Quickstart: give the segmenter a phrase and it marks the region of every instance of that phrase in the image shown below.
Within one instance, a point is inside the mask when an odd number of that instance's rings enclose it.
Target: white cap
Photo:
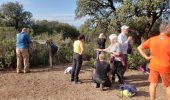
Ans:
[[[123,25],[121,28],[121,30],[128,29],[129,27],[130,26]]]

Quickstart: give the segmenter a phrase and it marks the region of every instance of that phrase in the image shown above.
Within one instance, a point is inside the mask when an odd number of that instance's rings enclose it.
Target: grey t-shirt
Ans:
[[[110,52],[113,53],[111,52],[121,53],[121,47],[119,43],[114,43],[116,44],[111,44],[108,48],[109,52]],[[121,61],[121,60],[120,56],[115,56],[115,61]]]

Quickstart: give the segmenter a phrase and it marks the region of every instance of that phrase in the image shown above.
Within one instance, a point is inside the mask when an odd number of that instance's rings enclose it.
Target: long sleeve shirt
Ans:
[[[18,33],[16,39],[16,48],[19,49],[28,49],[29,47],[29,45],[31,42],[30,36],[26,33],[24,32],[20,32],[22,33]]]
[[[118,42],[119,42],[121,47],[121,51],[123,54],[127,54],[128,44],[128,36],[127,38],[126,34],[122,33],[120,33],[118,37]]]

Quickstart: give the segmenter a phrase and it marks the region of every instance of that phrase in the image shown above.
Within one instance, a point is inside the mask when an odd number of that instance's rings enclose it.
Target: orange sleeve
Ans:
[[[149,49],[150,47],[150,39],[149,39],[143,43],[142,44],[142,48],[145,49]]]

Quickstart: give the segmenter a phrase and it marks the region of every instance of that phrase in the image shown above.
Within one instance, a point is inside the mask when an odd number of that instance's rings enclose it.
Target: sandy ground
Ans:
[[[31,73],[23,74],[25,73],[18,74],[14,71],[1,71],[0,74],[0,100],[149,100],[148,90],[148,86],[149,84],[147,80],[148,76],[140,72],[132,70],[128,70],[126,74],[126,83],[130,84],[134,84],[137,88],[138,90],[137,94],[133,97],[132,98],[122,97],[120,96],[120,92],[118,89],[118,83],[117,83],[110,89],[103,91],[97,88],[95,88],[95,84],[91,81],[92,69],[88,66],[84,65],[82,68],[80,75],[80,78],[83,83],[81,84],[75,84],[70,82],[70,75],[68,74],[64,74],[64,70],[69,64],[65,65],[60,65],[54,66],[54,68],[53,69],[45,67],[35,68],[31,69]],[[157,91],[156,100],[166,100],[166,95],[165,90],[161,84],[159,84],[158,87]]]

